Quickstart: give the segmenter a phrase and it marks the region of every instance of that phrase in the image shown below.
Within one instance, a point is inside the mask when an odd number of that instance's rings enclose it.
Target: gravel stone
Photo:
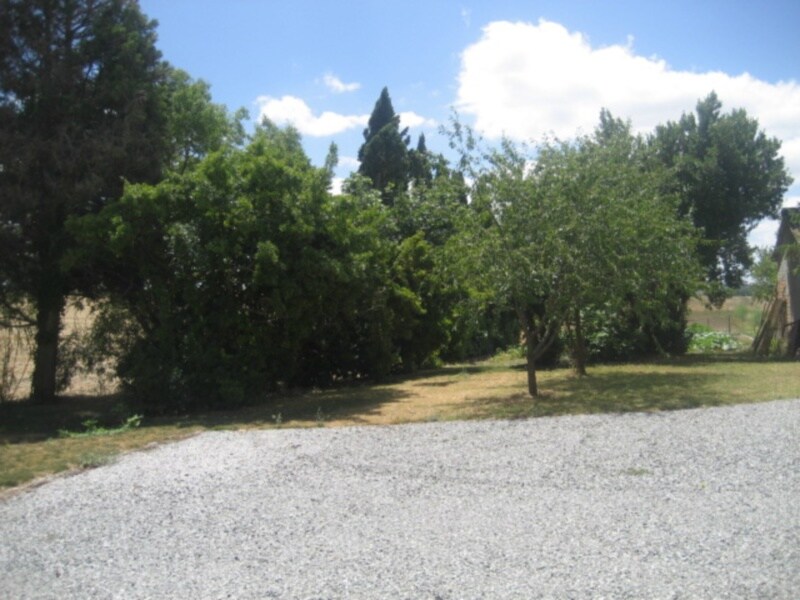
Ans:
[[[653,413],[330,429],[209,432],[178,443],[122,456],[113,464],[54,480],[0,502],[0,599],[294,598],[309,599],[346,598],[473,599],[482,598],[796,598],[800,587],[800,399],[729,407]]]

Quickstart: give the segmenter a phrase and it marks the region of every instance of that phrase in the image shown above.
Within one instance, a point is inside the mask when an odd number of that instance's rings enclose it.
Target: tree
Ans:
[[[313,333],[335,283],[348,290],[337,274],[346,269],[336,260],[335,220],[328,213],[328,172],[313,168],[304,153],[296,130],[282,130],[265,120],[245,148],[229,147],[213,152],[185,172],[174,172],[158,184],[128,185],[122,197],[99,212],[70,223],[84,255],[75,259],[102,272],[110,305],[125,312],[115,331],[126,331],[127,339],[118,345],[119,375],[124,384],[134,390],[149,412],[216,406],[236,406],[274,388],[280,382],[290,383],[297,372],[302,347]]]
[[[474,286],[493,296],[497,303],[515,310],[527,350],[528,392],[537,396],[536,364],[566,323],[575,331],[573,353],[579,373],[585,369],[585,344],[581,325],[586,311],[627,304],[645,321],[663,318],[670,299],[680,295],[675,292],[691,287],[695,277],[691,225],[677,218],[675,204],[661,194],[662,176],[647,166],[643,141],[630,135],[629,127],[615,127],[615,132],[604,126],[592,137],[583,137],[572,143],[553,142],[542,145],[534,157],[505,139],[500,148],[487,152],[472,174],[475,181],[470,209],[464,210],[465,224],[456,249]]]
[[[375,189],[380,191],[383,202],[388,205],[392,205],[397,194],[405,192],[409,182],[409,153],[408,146],[410,142],[407,128],[400,130],[400,116],[395,114],[387,88],[384,87],[369,118],[368,127],[363,131],[364,141],[357,154],[360,161],[359,174],[368,177]]]
[[[752,282],[750,286],[753,298],[762,302],[768,302],[774,297],[776,289],[778,273],[778,263],[775,259],[775,253],[774,249],[766,248],[756,248],[756,259],[750,271]]]
[[[432,162],[433,158],[427,148],[424,134],[420,134],[416,148],[409,153],[409,171],[410,179],[415,186],[426,185],[431,185],[433,178],[433,169]]]
[[[100,318],[101,354],[118,358],[118,375],[143,403],[147,413],[214,407],[229,407],[255,400],[280,386],[325,384],[340,378],[380,377],[398,369],[424,365],[441,345],[438,282],[431,277],[431,247],[419,236],[398,244],[390,212],[365,178],[353,177],[342,196],[328,194],[335,151],[324,168],[314,168],[303,151],[297,131],[263,121],[245,147],[230,146],[210,154],[184,172],[172,171],[161,183],[128,185],[122,197],[99,212],[70,222],[70,232],[81,242],[74,260],[101,274],[110,311]]]
[[[775,138],[770,138],[760,129],[757,121],[740,108],[721,115],[722,103],[713,91],[706,98],[698,102],[695,114],[684,114],[678,122],[670,122],[657,128],[651,142],[659,158],[675,175],[674,190],[680,197],[680,213],[691,217],[703,238],[698,250],[709,282],[717,286],[740,287],[744,272],[752,265],[751,250],[747,242],[747,235],[760,220],[766,217],[776,217],[785,192],[792,181],[785,168],[783,159],[779,154],[781,143]],[[714,300],[724,299],[719,288]]]
[[[164,121],[159,87],[165,71],[155,46],[155,23],[146,19],[134,0],[0,0],[0,194],[3,198],[0,214],[3,254],[0,260],[0,292],[4,303],[31,307],[36,314],[27,316],[37,331],[31,395],[40,402],[55,398],[59,330],[66,296],[80,286],[80,276],[63,270],[62,260],[73,244],[65,226],[70,218],[97,211],[121,194],[124,181],[151,181],[157,178],[163,162]]]
[[[202,80],[194,80],[183,70],[171,68],[163,88],[165,98],[167,122],[167,163],[169,168],[180,172],[184,172],[208,154],[226,146],[243,144],[246,136],[241,122],[249,116],[245,109],[240,109],[231,116],[224,105],[216,104],[212,102],[209,84]]]

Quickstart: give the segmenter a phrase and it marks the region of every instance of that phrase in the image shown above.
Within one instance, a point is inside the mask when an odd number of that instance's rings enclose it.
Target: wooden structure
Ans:
[[[779,264],[777,284],[774,297],[767,306],[757,335],[753,343],[753,350],[758,354],[765,355],[776,349],[781,353],[792,357],[800,355],[800,208],[782,209],[781,222],[778,232],[774,257]]]

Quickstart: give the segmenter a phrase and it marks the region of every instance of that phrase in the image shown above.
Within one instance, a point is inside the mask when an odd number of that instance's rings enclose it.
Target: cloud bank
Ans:
[[[293,125],[301,134],[313,137],[323,137],[335,135],[357,127],[364,127],[368,124],[369,114],[355,115],[345,115],[328,111],[315,115],[311,109],[303,99],[288,94],[279,98],[268,96],[260,96],[255,100],[258,107],[259,121],[265,117],[279,125]],[[437,127],[437,122],[409,111],[399,113],[401,126],[412,128],[423,126],[428,127]]]
[[[313,137],[324,137],[338,134],[353,128],[366,126],[369,118],[369,114],[359,115],[344,115],[328,111],[315,115],[305,101],[294,96],[286,95],[280,98],[275,98],[268,96],[261,96],[257,98],[256,103],[259,108],[259,121],[265,117],[279,125],[292,124],[301,134]]]
[[[723,104],[723,113],[735,108],[744,108],[768,134],[783,141],[781,152],[796,180],[800,179],[800,84],[794,81],[771,83],[761,81],[746,73],[735,76],[720,72],[696,72],[673,70],[664,60],[636,55],[631,39],[624,45],[593,47],[584,34],[569,31],[558,23],[542,20],[537,24],[499,21],[486,25],[480,39],[462,52],[456,106],[460,112],[474,116],[476,129],[487,137],[496,138],[504,134],[517,139],[538,140],[549,134],[564,137],[591,132],[598,122],[600,108],[608,108],[616,117],[629,118],[636,130],[646,132],[669,120],[677,120],[683,112],[692,112],[698,100],[715,90]]]

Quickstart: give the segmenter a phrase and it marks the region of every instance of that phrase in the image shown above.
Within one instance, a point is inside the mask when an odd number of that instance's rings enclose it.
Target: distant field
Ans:
[[[728,299],[720,309],[708,308],[700,300],[693,298],[688,302],[689,314],[688,319],[689,323],[696,323],[708,326],[714,330],[731,334],[740,338],[742,342],[752,341],[758,329],[764,306],[764,304],[749,297],[738,296]]]
[[[8,360],[8,367],[11,371],[11,376],[14,380],[13,391],[14,397],[19,399],[27,397],[30,392],[31,378],[33,367],[33,361],[31,353],[33,345],[33,331],[15,330],[11,331],[0,329],[0,368],[4,360]],[[73,303],[69,303],[64,315],[62,337],[68,336],[74,332],[84,332],[88,330],[92,321],[92,311],[87,307],[79,307]],[[103,393],[114,391],[116,384],[101,383],[96,376],[88,375],[82,375],[73,378],[70,386],[64,393],[71,395]]]

